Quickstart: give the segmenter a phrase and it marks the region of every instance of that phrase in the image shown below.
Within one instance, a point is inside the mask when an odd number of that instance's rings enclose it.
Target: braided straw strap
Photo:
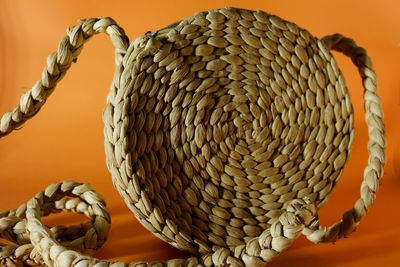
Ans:
[[[111,222],[109,214],[105,207],[105,202],[103,197],[92,189],[89,185],[73,182],[64,182],[50,185],[46,190],[37,194],[33,199],[36,204],[40,206],[40,216],[46,216],[50,214],[63,211],[74,212],[78,214],[83,214],[92,219],[89,222],[74,226],[56,226],[46,230],[51,236],[64,246],[68,248],[86,253],[92,253],[102,246],[105,241]],[[32,233],[28,231],[31,220],[26,218],[29,205],[24,204],[14,210],[3,212],[0,215],[0,236],[19,246],[14,245],[0,244],[0,262],[1,266],[39,265],[46,264],[42,256],[31,242]],[[79,197],[79,199],[75,199],[71,197]]]
[[[385,136],[385,127],[383,123],[383,113],[381,107],[381,101],[377,94],[376,75],[372,68],[371,60],[364,48],[358,46],[354,41],[339,34],[327,36],[322,39],[328,49],[332,49],[341,52],[350,57],[355,65],[357,66],[362,79],[364,89],[365,111],[365,118],[367,123],[369,136],[368,148],[369,156],[368,164],[364,171],[364,178],[361,187],[361,198],[357,200],[353,208],[344,213],[341,221],[327,228],[319,225],[319,221],[317,219],[303,231],[309,240],[315,243],[322,243],[335,242],[336,240],[347,236],[354,232],[361,219],[365,216],[375,200],[375,195],[378,189],[383,173],[383,166],[385,163],[385,154],[384,150],[386,145]],[[319,48],[325,50],[324,45]]]
[[[0,122],[0,137],[4,136],[20,126],[27,120],[33,116],[38,112],[54,89],[57,83],[62,79],[73,62],[76,62],[77,58],[82,50],[84,44],[89,38],[95,34],[104,32],[108,34],[116,48],[115,55],[115,74],[120,73],[122,66],[122,60],[126,50],[129,45],[129,39],[125,34],[123,29],[116,25],[115,21],[110,18],[93,19],[79,20],[79,24],[71,29],[67,29],[67,35],[59,42],[58,50],[47,57],[47,65],[42,74],[42,79],[36,82],[32,89],[28,91],[21,96],[19,104],[12,110],[4,114]],[[118,80],[112,83],[114,87],[118,87]]]

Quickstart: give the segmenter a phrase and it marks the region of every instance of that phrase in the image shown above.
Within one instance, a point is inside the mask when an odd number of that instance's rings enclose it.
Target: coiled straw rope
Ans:
[[[110,36],[116,48],[116,70],[104,113],[107,165],[112,175],[114,185],[141,223],[164,241],[192,253],[193,257],[153,263],[126,263],[102,261],[82,254],[93,252],[104,243],[111,222],[103,198],[88,185],[72,182],[55,183],[17,209],[0,213],[0,236],[16,245],[0,244],[0,265],[9,266],[28,264],[45,264],[49,266],[119,266],[260,266],[270,261],[289,246],[302,232],[314,243],[333,242],[352,233],[373,204],[383,170],[385,141],[380,100],[376,94],[376,78],[367,52],[350,39],[337,34],[318,40],[296,25],[260,11],[225,8],[198,13],[157,32],[147,34],[135,40],[131,46],[122,29],[110,18],[81,20],[60,43],[57,51],[49,55],[41,80],[22,96],[18,105],[0,120],[0,137],[5,136],[36,114],[80,53],[84,44],[94,33],[105,32]],[[361,197],[352,209],[344,213],[342,220],[328,228],[319,225],[317,213],[336,183],[347,160],[354,135],[352,108],[344,80],[329,50],[337,50],[350,57],[358,68],[363,81],[366,119],[370,140],[368,144],[369,159],[361,189]],[[58,226],[50,228],[42,224],[41,217],[59,211],[71,211],[89,216],[90,222],[71,227]]]

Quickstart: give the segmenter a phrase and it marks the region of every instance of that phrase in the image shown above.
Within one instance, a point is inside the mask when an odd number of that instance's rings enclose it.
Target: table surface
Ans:
[[[251,0],[230,2],[217,0],[187,1],[102,1],[1,0],[0,5],[0,112],[3,113],[13,108],[22,93],[30,88],[41,75],[47,55],[56,49],[59,41],[64,36],[67,25],[74,25],[78,18],[111,16],[116,19],[132,40],[150,30],[160,29],[174,21],[184,18],[198,11],[233,5],[248,9],[260,9],[294,22],[318,37],[338,32],[353,38],[369,52],[379,79],[378,83],[387,131],[387,162],[383,179],[374,206],[350,238],[339,241],[335,244],[314,245],[302,237],[295,241],[292,247],[277,258],[271,266],[363,266],[392,266],[400,264],[400,212],[398,207],[400,188],[399,114],[400,110],[400,81],[398,72],[400,68],[400,23],[398,19],[399,1],[376,1],[372,0],[356,1],[255,1]],[[95,254],[103,259],[130,261],[143,260],[164,260],[188,255],[161,241],[140,225],[113,187],[111,177],[106,168],[103,144],[103,127],[101,113],[113,74],[113,46],[106,35],[100,35],[87,43],[77,63],[73,66],[39,114],[19,130],[0,140],[0,210],[15,208],[52,183],[64,180],[74,180],[90,184],[107,199],[113,223],[107,243]],[[359,196],[359,188],[368,155],[366,148],[368,137],[363,111],[362,88],[357,71],[348,59],[335,53],[338,63],[344,74],[354,105],[356,135],[350,159],[346,166],[344,173],[326,205],[320,211],[321,222],[327,226],[340,219],[343,212],[352,207]],[[56,214],[44,219],[49,224],[74,224],[85,220],[80,216],[69,214]]]

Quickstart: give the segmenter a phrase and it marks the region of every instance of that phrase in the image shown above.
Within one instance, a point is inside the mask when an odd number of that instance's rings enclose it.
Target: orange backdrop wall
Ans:
[[[395,0],[332,1],[310,0],[299,1],[211,0],[148,1],[40,0],[33,1],[11,0],[0,0],[0,114],[13,108],[22,93],[29,89],[40,77],[47,55],[56,50],[58,43],[65,34],[67,25],[74,25],[79,18],[111,16],[126,30],[131,40],[147,32],[159,29],[171,23],[203,10],[231,6],[249,9],[260,9],[294,22],[319,37],[338,32],[354,39],[369,52],[378,76],[379,95],[381,96],[387,130],[387,163],[383,180],[375,205],[351,238],[326,245],[314,245],[302,237],[270,266],[400,266],[400,199],[400,54],[400,3]],[[19,130],[0,140],[0,210],[15,208],[32,197],[51,183],[64,180],[72,180],[89,183],[106,198],[113,222],[108,241],[96,255],[104,259],[129,261],[140,260],[163,260],[186,255],[158,239],[142,227],[125,205],[122,199],[113,187],[110,175],[106,168],[103,144],[103,126],[101,115],[113,73],[114,48],[107,35],[97,35],[86,44],[81,55],[38,115]],[[357,70],[346,57],[335,54],[339,65],[344,74],[354,105],[356,134],[352,154],[341,179],[327,203],[320,212],[321,222],[326,225],[331,224],[340,219],[343,212],[351,207],[359,195],[359,189],[368,155],[366,147],[368,139],[363,110],[362,88]],[[60,214],[46,219],[49,224],[74,224],[84,219],[77,215]]]

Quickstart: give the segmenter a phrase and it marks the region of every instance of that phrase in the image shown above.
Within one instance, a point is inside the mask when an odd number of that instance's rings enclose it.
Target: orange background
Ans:
[[[294,22],[318,37],[338,32],[353,38],[368,50],[378,75],[379,94],[382,100],[387,130],[387,161],[384,178],[375,205],[350,239],[340,240],[334,245],[314,245],[302,237],[270,266],[391,266],[400,264],[400,211],[398,207],[400,188],[400,142],[398,138],[400,130],[399,116],[400,108],[400,24],[399,17],[400,5],[397,0],[329,1],[255,1],[251,0],[237,1],[204,0],[198,1],[96,1],[92,0],[44,1],[0,0],[0,114],[10,110],[18,101],[21,94],[31,87],[40,76],[48,54],[56,50],[58,43],[64,35],[67,25],[75,25],[78,18],[110,16],[114,18],[126,31],[131,40],[150,30],[156,30],[199,11],[227,6],[234,6],[249,9],[260,9]],[[13,208],[26,201],[53,182],[72,179],[81,182],[89,183],[106,198],[113,222],[109,239],[96,255],[104,259],[131,261],[138,260],[162,260],[186,255],[159,240],[140,225],[113,187],[110,175],[106,168],[103,144],[103,126],[101,115],[113,73],[114,48],[108,37],[104,34],[95,37],[87,43],[77,63],[73,66],[39,114],[21,129],[0,140],[0,210]],[[367,161],[367,130],[364,120],[361,83],[357,70],[346,57],[335,54],[339,65],[344,73],[354,106],[356,135],[352,153],[342,178],[328,202],[320,212],[321,222],[326,225],[334,223],[358,199],[363,170]],[[74,224],[83,220],[79,215],[59,214],[46,218],[46,222],[53,225],[60,223]]]

